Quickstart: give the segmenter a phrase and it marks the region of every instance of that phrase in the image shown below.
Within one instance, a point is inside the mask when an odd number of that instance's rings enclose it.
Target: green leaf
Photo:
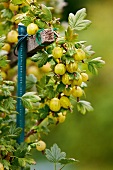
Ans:
[[[61,150],[58,146],[57,144],[54,144],[49,151],[49,149],[47,149],[45,150],[45,154],[47,155],[45,155],[47,159],[51,162],[58,163],[60,160],[65,158],[66,157],[66,153],[65,152],[61,152]]]
[[[9,114],[9,111],[1,106],[0,107],[0,111],[5,113]]]
[[[42,10],[39,16],[40,17],[42,21],[49,22],[52,20],[52,14],[48,7],[47,7],[43,4],[41,4],[41,8]]]
[[[101,68],[104,64],[105,66],[105,61],[102,60],[101,57],[98,57],[93,59],[88,63],[92,64],[91,63],[96,65],[97,68]]]
[[[22,98],[22,100],[23,106],[31,110],[32,108],[33,110],[33,106],[30,100],[25,98]]]
[[[12,99],[14,98],[9,97],[8,99],[5,99],[4,104],[4,108],[8,110],[15,110],[16,104],[16,100]]]
[[[22,13],[20,14],[18,14],[14,16],[14,21],[18,20],[22,20],[25,16],[26,18],[26,14]]]
[[[34,22],[38,25],[38,27],[43,29],[44,28],[46,27],[46,23],[40,19],[38,19]]]
[[[42,51],[39,51],[39,52],[31,57],[31,60],[35,62],[39,61],[41,57],[42,53]]]
[[[27,16],[23,18],[21,22],[26,26],[28,26],[31,22],[32,24],[32,20],[31,17]],[[25,14],[24,13],[24,15],[25,15]]]
[[[35,85],[36,85],[37,79],[33,74],[29,74],[31,75],[26,76],[26,88],[27,90],[30,89]]]
[[[21,167],[25,167],[26,165],[26,159],[24,158],[18,158],[18,162]]]
[[[2,91],[5,97],[6,96],[11,96],[11,92],[14,91],[14,86],[6,85],[8,84],[3,84],[2,87]]]
[[[40,79],[41,80],[37,82],[37,84],[39,88],[38,90],[40,91],[41,88],[43,91],[43,89],[46,85],[47,81],[46,83],[46,75],[45,75]]]
[[[19,5],[25,2],[25,0],[12,0],[11,3],[13,3],[15,5]]]
[[[8,170],[9,170],[10,166],[10,165],[9,161],[5,160],[4,158],[2,161],[2,165],[3,164],[5,169]]]
[[[2,82],[6,84],[8,85],[12,85],[16,84],[12,81],[6,80]]]
[[[38,62],[38,66],[39,68],[43,66],[43,65],[47,63],[48,57],[48,56],[47,52],[43,51],[39,51],[38,53],[31,57],[31,60],[35,62],[39,61]]]
[[[102,60],[101,57],[96,57],[98,58],[95,58],[89,61],[88,64],[88,68],[90,72],[96,75],[97,73],[98,75],[98,71],[97,68],[101,68],[104,64],[105,66],[105,61]]]
[[[30,158],[26,157],[28,158],[25,158],[25,161],[30,165],[35,165],[37,163],[33,160],[35,159]]]
[[[4,36],[0,36],[0,43],[3,43],[6,37],[7,36],[2,35]]]
[[[3,34],[7,34],[8,33],[10,28],[11,28],[12,24],[13,23],[9,20],[5,20],[2,24],[3,28],[2,27],[3,31]]]
[[[2,13],[2,17],[10,19],[13,17],[13,14],[11,10],[9,9],[4,9],[0,12]]]
[[[23,6],[21,9],[23,13],[26,13],[30,8],[30,6]]]
[[[77,11],[75,15],[71,13],[69,15],[68,21],[71,28],[78,31],[85,29],[91,24],[91,21],[87,20],[84,20],[84,19],[86,16],[86,9],[84,8],[82,9],[81,9],[78,11]]]
[[[47,86],[46,92],[45,92],[47,97],[50,99],[51,99],[55,96],[54,87],[52,86]]]
[[[84,20],[82,21],[76,25],[75,30],[79,30],[77,31],[83,30],[90,26],[91,25],[91,21],[87,20]]]
[[[43,66],[43,65],[47,63],[48,57],[47,53],[43,53],[41,60],[38,62],[38,66],[39,68]]]
[[[78,162],[78,160],[76,160],[73,158],[66,158],[62,159],[58,162],[65,165],[66,164]]]
[[[21,158],[24,158],[26,155],[28,150],[28,146],[27,143],[23,142],[19,145],[17,144],[15,152],[14,151],[14,156]]]
[[[31,102],[35,103],[40,101],[41,99],[37,94],[36,96],[36,92],[29,92],[25,93],[22,97],[22,99],[30,100]]]
[[[73,27],[72,29],[69,25],[67,29],[65,32],[65,39],[69,42],[75,42],[77,40],[78,34],[74,33]],[[72,55],[71,54],[71,56],[72,56]]]
[[[65,85],[61,82],[62,83],[58,84],[56,91],[57,92],[59,93],[64,91],[65,87]]]
[[[95,65],[96,64],[88,63],[88,69],[92,74],[97,75],[98,73],[98,71]]]
[[[22,130],[20,127],[16,127],[16,125],[14,123],[10,125],[10,127],[9,132],[7,136],[14,139],[18,137],[20,134]]]
[[[90,45],[84,48],[84,52],[85,52],[87,57],[89,57],[93,55],[94,54],[96,53],[92,50],[92,46]]]
[[[92,107],[90,102],[82,100],[81,99],[78,103],[77,101],[77,107],[78,111],[82,113],[84,115],[88,110],[88,112],[93,111],[93,107]]]
[[[42,119],[46,118],[49,112],[49,106],[47,104],[43,107],[38,109],[39,115],[40,113],[40,118]]]
[[[70,37],[74,36],[73,35],[73,31],[70,26],[69,26],[65,32],[65,37],[67,41],[70,41]]]

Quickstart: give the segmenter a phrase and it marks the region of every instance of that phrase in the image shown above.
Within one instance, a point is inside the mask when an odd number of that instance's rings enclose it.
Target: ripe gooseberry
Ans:
[[[39,28],[38,27],[35,23],[30,23],[27,27],[27,32],[29,35],[33,35],[37,33],[35,32],[37,32]]]
[[[0,170],[4,170],[4,167],[2,163],[0,163]]]
[[[61,101],[57,98],[54,98],[50,100],[50,105],[49,103],[50,110],[55,111],[55,112],[59,111],[61,107],[60,102]]]
[[[47,73],[51,71],[51,66],[49,62],[48,62],[40,68],[41,71],[45,73]]]
[[[65,121],[66,117],[66,116],[62,114],[58,116],[58,121],[59,123],[63,123]]]
[[[86,56],[84,51],[81,49],[76,49],[76,52],[73,56],[75,60],[75,61],[79,61],[84,60]]]
[[[66,68],[64,64],[60,63],[61,64],[57,64],[54,69],[54,72],[57,74],[62,75],[66,72]]]
[[[78,68],[78,63],[76,62],[72,62],[68,64],[66,64],[66,70],[70,73],[71,73],[75,72]]]
[[[63,108],[68,109],[71,105],[69,98],[65,96],[62,96],[60,99],[61,108],[62,106]]]
[[[81,97],[83,94],[83,89],[82,91],[81,87],[77,86],[74,86],[72,89],[72,95],[75,97]]]
[[[39,70],[37,66],[36,65],[32,65],[28,67],[27,72],[28,75],[31,74],[35,75],[37,78],[37,76],[39,72]]]
[[[18,11],[19,6],[17,5],[15,5],[12,3],[9,4],[9,9],[12,11]]]
[[[63,95],[70,96],[71,94],[71,89],[69,89],[65,88],[63,92],[65,94]]]
[[[88,74],[86,73],[81,73],[82,79],[82,81],[86,82],[87,80],[88,82],[89,77],[88,79]]]
[[[6,50],[4,51],[10,52],[11,48],[10,44],[9,43],[5,43],[3,47],[2,46],[2,50]]]
[[[46,143],[44,141],[40,140],[41,141],[38,141],[36,145],[36,149],[39,151],[41,151],[45,150],[46,146]]]
[[[76,86],[74,85],[79,86],[82,84],[82,76],[80,75],[78,79],[74,79],[72,82],[72,86]]]
[[[72,81],[69,79],[69,76],[66,72],[62,77],[62,83],[66,85],[70,85]]]
[[[14,30],[11,30],[7,35],[7,41],[10,43],[16,43],[18,40],[18,32]]]
[[[60,47],[56,47],[52,50],[52,54],[55,59],[61,58],[63,54],[63,49]]]

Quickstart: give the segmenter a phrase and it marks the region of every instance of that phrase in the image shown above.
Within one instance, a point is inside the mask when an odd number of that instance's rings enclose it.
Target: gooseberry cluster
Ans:
[[[84,60],[86,59],[86,55],[83,49],[81,48],[77,49],[76,47],[73,52],[74,53],[71,57],[66,55],[68,50],[64,49],[63,46],[56,45],[52,50],[52,57],[55,62],[54,66],[52,68],[53,76],[53,80],[55,83],[54,90],[55,94],[53,98],[49,99],[47,96],[46,101],[48,100],[48,105],[50,109],[50,113],[51,112],[57,117],[57,121],[61,123],[62,122],[65,120],[66,116],[66,112],[67,110],[71,111],[72,110],[72,106],[71,101],[72,97],[73,97],[79,102],[81,96],[83,96],[84,92],[83,88],[82,88],[89,78],[88,79],[88,74],[83,70],[81,70],[81,64],[84,64]],[[71,60],[67,63],[66,64],[67,58]],[[58,91],[60,86],[62,87],[59,92],[58,94]]]

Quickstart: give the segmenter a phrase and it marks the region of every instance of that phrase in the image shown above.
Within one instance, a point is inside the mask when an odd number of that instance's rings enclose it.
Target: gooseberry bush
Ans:
[[[1,68],[0,76],[0,170],[30,169],[29,164],[35,164],[35,161],[32,157],[31,152],[32,148],[36,148],[39,151],[43,152],[48,160],[49,161],[54,163],[54,170],[57,170],[57,164],[61,165],[59,170],[63,169],[66,164],[75,162],[75,158],[66,158],[66,153],[61,151],[57,144],[54,144],[50,149],[46,149],[46,142],[42,139],[43,134],[48,134],[50,130],[50,125],[57,125],[65,121],[67,114],[73,113],[73,109],[76,105],[78,111],[82,114],[84,114],[88,111],[92,111],[93,109],[90,102],[86,101],[85,89],[87,88],[88,81],[90,77],[89,74],[98,74],[98,68],[102,67],[105,63],[100,57],[94,58],[94,52],[91,45],[86,46],[86,41],[79,41],[78,36],[79,31],[86,29],[92,22],[86,19],[86,8],[81,9],[74,14],[69,13],[67,28],[61,28],[60,19],[56,17],[58,14],[53,7],[47,7],[48,4],[40,4],[39,1],[21,0],[2,0],[0,4],[0,22],[1,20],[0,27],[1,32],[0,35],[0,70]],[[35,35],[39,30],[50,29],[54,31],[55,39],[53,43],[44,46],[28,59],[28,69],[26,77],[26,93],[21,98],[23,105],[25,108],[25,141],[20,144],[17,141],[22,129],[16,126],[16,115],[19,114],[16,110],[16,101],[18,97],[16,94],[16,81],[6,75],[13,74],[10,70],[15,68],[10,68],[10,63],[9,56],[13,50],[18,41],[18,24],[20,22],[26,26],[28,35],[31,36]],[[48,1],[49,5],[52,5],[52,1]],[[38,73],[42,73],[40,77],[38,77]]]

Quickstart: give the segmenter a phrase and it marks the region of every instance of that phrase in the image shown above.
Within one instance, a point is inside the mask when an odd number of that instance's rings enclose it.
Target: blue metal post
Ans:
[[[20,41],[20,43],[18,47],[18,72],[17,93],[17,97],[20,97],[25,93],[26,89],[26,64],[27,48],[27,37],[25,37],[27,33],[26,28],[23,24],[19,24],[18,27],[18,35],[19,33],[18,41]],[[18,98],[17,101],[17,112],[20,114],[17,114],[17,127],[21,127],[22,128],[22,132],[19,138],[18,137],[18,142],[19,144],[24,141],[24,135],[25,119],[25,109],[22,104],[22,102],[20,98]],[[21,42],[21,40],[23,37],[24,39]]]

